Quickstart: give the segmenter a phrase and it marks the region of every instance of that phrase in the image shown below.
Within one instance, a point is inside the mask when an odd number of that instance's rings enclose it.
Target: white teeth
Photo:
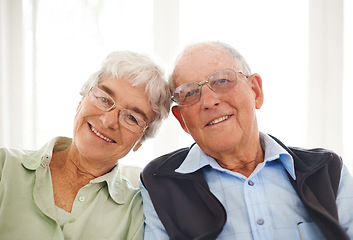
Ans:
[[[92,127],[94,126],[91,126],[91,130],[99,137],[106,141],[111,143],[114,142],[114,141],[106,137],[101,134],[96,130]]]
[[[209,123],[208,125],[213,125],[225,120],[229,118],[230,116],[229,114],[228,116],[224,116],[214,120]]]

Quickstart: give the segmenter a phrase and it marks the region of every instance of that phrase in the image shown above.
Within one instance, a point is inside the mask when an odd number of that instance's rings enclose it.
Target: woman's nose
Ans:
[[[120,127],[119,118],[119,111],[118,109],[114,109],[107,112],[105,112],[100,116],[100,120],[101,120],[104,127],[107,128],[115,130],[119,128]]]

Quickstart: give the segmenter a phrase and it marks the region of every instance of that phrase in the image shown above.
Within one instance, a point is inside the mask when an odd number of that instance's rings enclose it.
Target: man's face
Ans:
[[[221,159],[223,154],[232,154],[240,148],[243,148],[249,144],[255,144],[254,138],[258,133],[255,110],[261,108],[263,97],[260,75],[254,74],[248,78],[238,72],[238,82],[236,86],[228,91],[223,93],[217,93],[213,91],[206,85],[202,87],[200,100],[189,106],[178,106],[173,108],[173,113],[179,121],[185,131],[191,134],[191,135],[204,152],[217,159]],[[199,46],[184,54],[180,59],[174,71],[175,86],[177,87],[189,82],[200,82],[206,80],[209,75],[224,68],[231,68],[237,71],[240,70],[237,65],[233,57],[223,50],[217,47],[205,45],[207,46]]]

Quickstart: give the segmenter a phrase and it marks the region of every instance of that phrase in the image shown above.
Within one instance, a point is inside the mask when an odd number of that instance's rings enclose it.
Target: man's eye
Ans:
[[[185,98],[194,96],[194,95],[198,93],[198,89],[195,89],[190,91],[186,94]]]
[[[214,83],[216,85],[227,84],[225,83],[232,82],[230,80],[226,79],[217,79],[219,80],[215,80]]]
[[[233,81],[230,80],[225,78],[221,78],[223,79],[218,79],[211,82],[210,85],[213,86],[211,87],[216,89],[220,88],[223,88],[229,86]]]

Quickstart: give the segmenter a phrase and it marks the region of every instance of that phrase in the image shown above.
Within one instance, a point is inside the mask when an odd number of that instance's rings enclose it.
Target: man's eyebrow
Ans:
[[[108,94],[113,98],[115,99],[116,103],[117,104],[119,105],[119,102],[117,102],[115,93],[108,87],[102,84],[103,85],[98,85],[98,87],[102,89],[102,90]],[[139,114],[143,117],[145,121],[149,119],[145,113],[144,111],[137,107],[133,107],[132,109],[129,109]]]

